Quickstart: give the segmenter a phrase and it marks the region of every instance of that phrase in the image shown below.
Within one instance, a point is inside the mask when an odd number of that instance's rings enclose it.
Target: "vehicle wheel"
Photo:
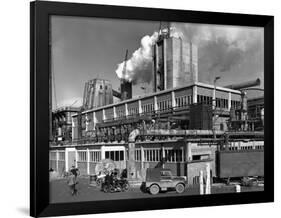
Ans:
[[[108,193],[109,191],[109,187],[106,185],[104,185],[103,188],[102,188],[105,193]]]
[[[128,191],[129,189],[129,184],[127,183],[125,183],[122,188],[124,192]]]
[[[111,185],[109,185],[109,187],[110,193],[111,193],[115,192],[115,188]]]
[[[98,179],[96,181],[96,186],[99,187],[100,187],[102,182],[100,181],[102,180]]]
[[[152,195],[154,195],[158,194],[160,190],[158,185],[155,184],[149,187],[151,188],[149,190]]]
[[[183,193],[185,189],[184,185],[180,183],[176,185],[176,192],[179,193]]]

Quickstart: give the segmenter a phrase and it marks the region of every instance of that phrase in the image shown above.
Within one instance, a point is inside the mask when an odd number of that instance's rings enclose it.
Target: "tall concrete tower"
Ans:
[[[177,87],[183,86],[187,84],[193,83],[198,81],[198,53],[197,46],[189,42],[185,41],[181,38],[170,36],[170,30],[165,33],[161,33],[158,39],[153,48],[153,86],[154,92]]]
[[[108,80],[100,79],[96,78],[85,83],[83,101],[83,108],[87,110],[88,109],[89,109],[106,105],[114,103],[113,102],[112,86],[111,84]]]

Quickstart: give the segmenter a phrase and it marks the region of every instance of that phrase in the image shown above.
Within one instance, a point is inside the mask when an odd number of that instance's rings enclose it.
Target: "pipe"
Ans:
[[[112,92],[113,96],[118,98],[121,99],[121,93],[113,89],[112,88]]]
[[[135,143],[137,136],[141,135],[140,134],[140,130],[139,129],[135,129],[129,134],[128,141],[128,162],[127,167],[128,169],[127,174],[127,178],[130,180],[137,178],[136,164],[135,161]]]
[[[234,89],[238,90],[247,88],[260,85],[261,82],[259,78],[258,78],[255,80],[249,81],[241,83],[228,85],[229,86],[225,86],[225,88]]]
[[[140,135],[140,130],[138,129],[134,129],[129,135],[128,141],[131,143],[134,143],[136,139],[136,137]]]
[[[132,83],[123,79],[121,79],[121,100],[125,100],[133,98],[132,97]]]

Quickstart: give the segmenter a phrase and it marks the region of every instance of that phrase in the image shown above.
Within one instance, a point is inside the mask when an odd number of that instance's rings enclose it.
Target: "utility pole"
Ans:
[[[216,119],[215,120],[216,112],[216,81],[220,79],[222,77],[218,76],[216,78],[215,76],[214,83],[214,88],[213,99],[212,104],[213,118],[212,117],[213,121],[213,125],[212,123],[213,131],[214,139],[216,139],[215,127],[214,127]]]

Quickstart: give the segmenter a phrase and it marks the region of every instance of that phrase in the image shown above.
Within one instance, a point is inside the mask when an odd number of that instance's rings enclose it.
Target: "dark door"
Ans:
[[[75,157],[75,151],[68,151],[68,168],[65,170],[67,171],[74,165],[75,167],[75,160],[76,162]]]

